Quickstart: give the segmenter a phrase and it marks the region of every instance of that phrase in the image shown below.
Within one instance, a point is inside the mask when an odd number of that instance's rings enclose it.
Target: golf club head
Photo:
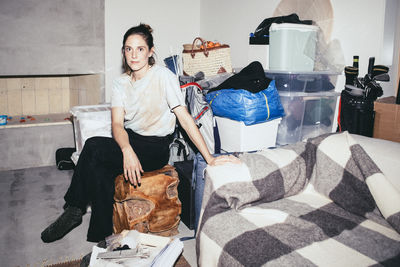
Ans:
[[[368,99],[376,100],[379,97],[383,95],[383,91],[381,86],[375,81],[372,81],[367,84],[365,89],[365,93],[364,97]]]
[[[382,65],[375,65],[374,67],[373,65],[372,72],[372,77],[385,73],[388,73],[389,69],[389,67]]]
[[[384,73],[374,76],[373,80],[375,81],[379,81],[386,82],[390,81],[390,77],[387,73]]]
[[[371,73],[370,75],[369,73],[365,75],[363,80],[362,81],[362,85],[363,83],[364,87],[368,87],[367,86],[372,80],[372,78]]]
[[[365,88],[364,83],[364,79],[361,77],[357,77],[359,78],[355,79],[355,86],[359,88],[363,88],[363,89]]]

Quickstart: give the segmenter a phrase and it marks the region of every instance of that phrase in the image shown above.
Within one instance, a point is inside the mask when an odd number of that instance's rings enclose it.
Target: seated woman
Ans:
[[[152,30],[149,25],[141,24],[128,30],[124,35],[122,51],[125,73],[114,80],[113,84],[111,101],[112,129],[113,138],[103,137],[93,137],[87,140],[81,153],[68,190],[64,198],[66,202],[64,213],[41,233],[41,237],[44,242],[52,242],[61,238],[82,222],[82,217],[88,205],[91,205],[91,217],[87,237],[87,241],[99,242],[112,233],[112,225],[114,186],[114,180],[119,174],[123,173],[126,180],[136,187],[141,185],[141,173],[162,168],[169,162],[169,148],[177,119],[209,165],[214,165],[236,160],[229,156],[213,157],[208,150],[204,140],[187,109],[177,78],[169,69],[155,64]]]

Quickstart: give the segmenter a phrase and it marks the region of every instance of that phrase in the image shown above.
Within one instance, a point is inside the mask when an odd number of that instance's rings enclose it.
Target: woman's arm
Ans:
[[[236,157],[232,156],[220,156],[216,158],[211,155],[203,138],[198,128],[189,112],[188,112],[186,107],[182,106],[175,107],[173,110],[181,125],[188,135],[191,140],[195,145],[205,160],[209,165],[217,165],[222,164],[228,162],[232,162],[237,163],[240,161]]]
[[[113,107],[111,111],[112,121],[112,130],[113,136],[116,141],[120,147],[123,154],[123,165],[124,175],[125,179],[130,181],[135,186],[141,183],[141,173],[143,170],[139,160],[136,154],[130,144],[128,134],[124,127],[124,109],[121,107]]]

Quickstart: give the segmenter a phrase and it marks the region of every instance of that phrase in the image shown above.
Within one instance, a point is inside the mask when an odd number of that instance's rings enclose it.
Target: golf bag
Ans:
[[[340,104],[339,109],[340,109],[338,125],[340,131],[347,131],[351,133],[365,136],[372,137],[373,132],[374,118],[374,100],[367,100],[362,97],[352,96],[348,91],[344,90],[341,93]]]
[[[354,56],[353,61],[353,66],[345,66],[346,83],[345,88],[341,93],[341,96],[339,106],[338,123],[338,127],[337,131],[347,131],[351,133],[365,136],[372,137],[374,124],[374,101],[379,97],[383,95],[383,90],[377,81],[389,81],[388,71],[388,67],[380,65],[374,65],[375,60],[372,56],[369,60],[368,73],[362,78],[358,78],[358,56]]]

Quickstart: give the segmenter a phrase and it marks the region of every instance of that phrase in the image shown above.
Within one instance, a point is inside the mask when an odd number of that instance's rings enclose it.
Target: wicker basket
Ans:
[[[230,53],[230,49],[229,45],[223,45],[216,47],[211,48],[207,48],[206,42],[201,38],[197,36],[189,48],[186,43],[184,46],[184,51],[182,52],[183,66],[183,70],[185,75],[193,75],[201,71],[203,72],[205,76],[211,76],[216,75],[219,73],[228,72],[232,72],[231,58]],[[203,46],[202,50],[199,45],[196,44],[196,41],[200,41]]]

